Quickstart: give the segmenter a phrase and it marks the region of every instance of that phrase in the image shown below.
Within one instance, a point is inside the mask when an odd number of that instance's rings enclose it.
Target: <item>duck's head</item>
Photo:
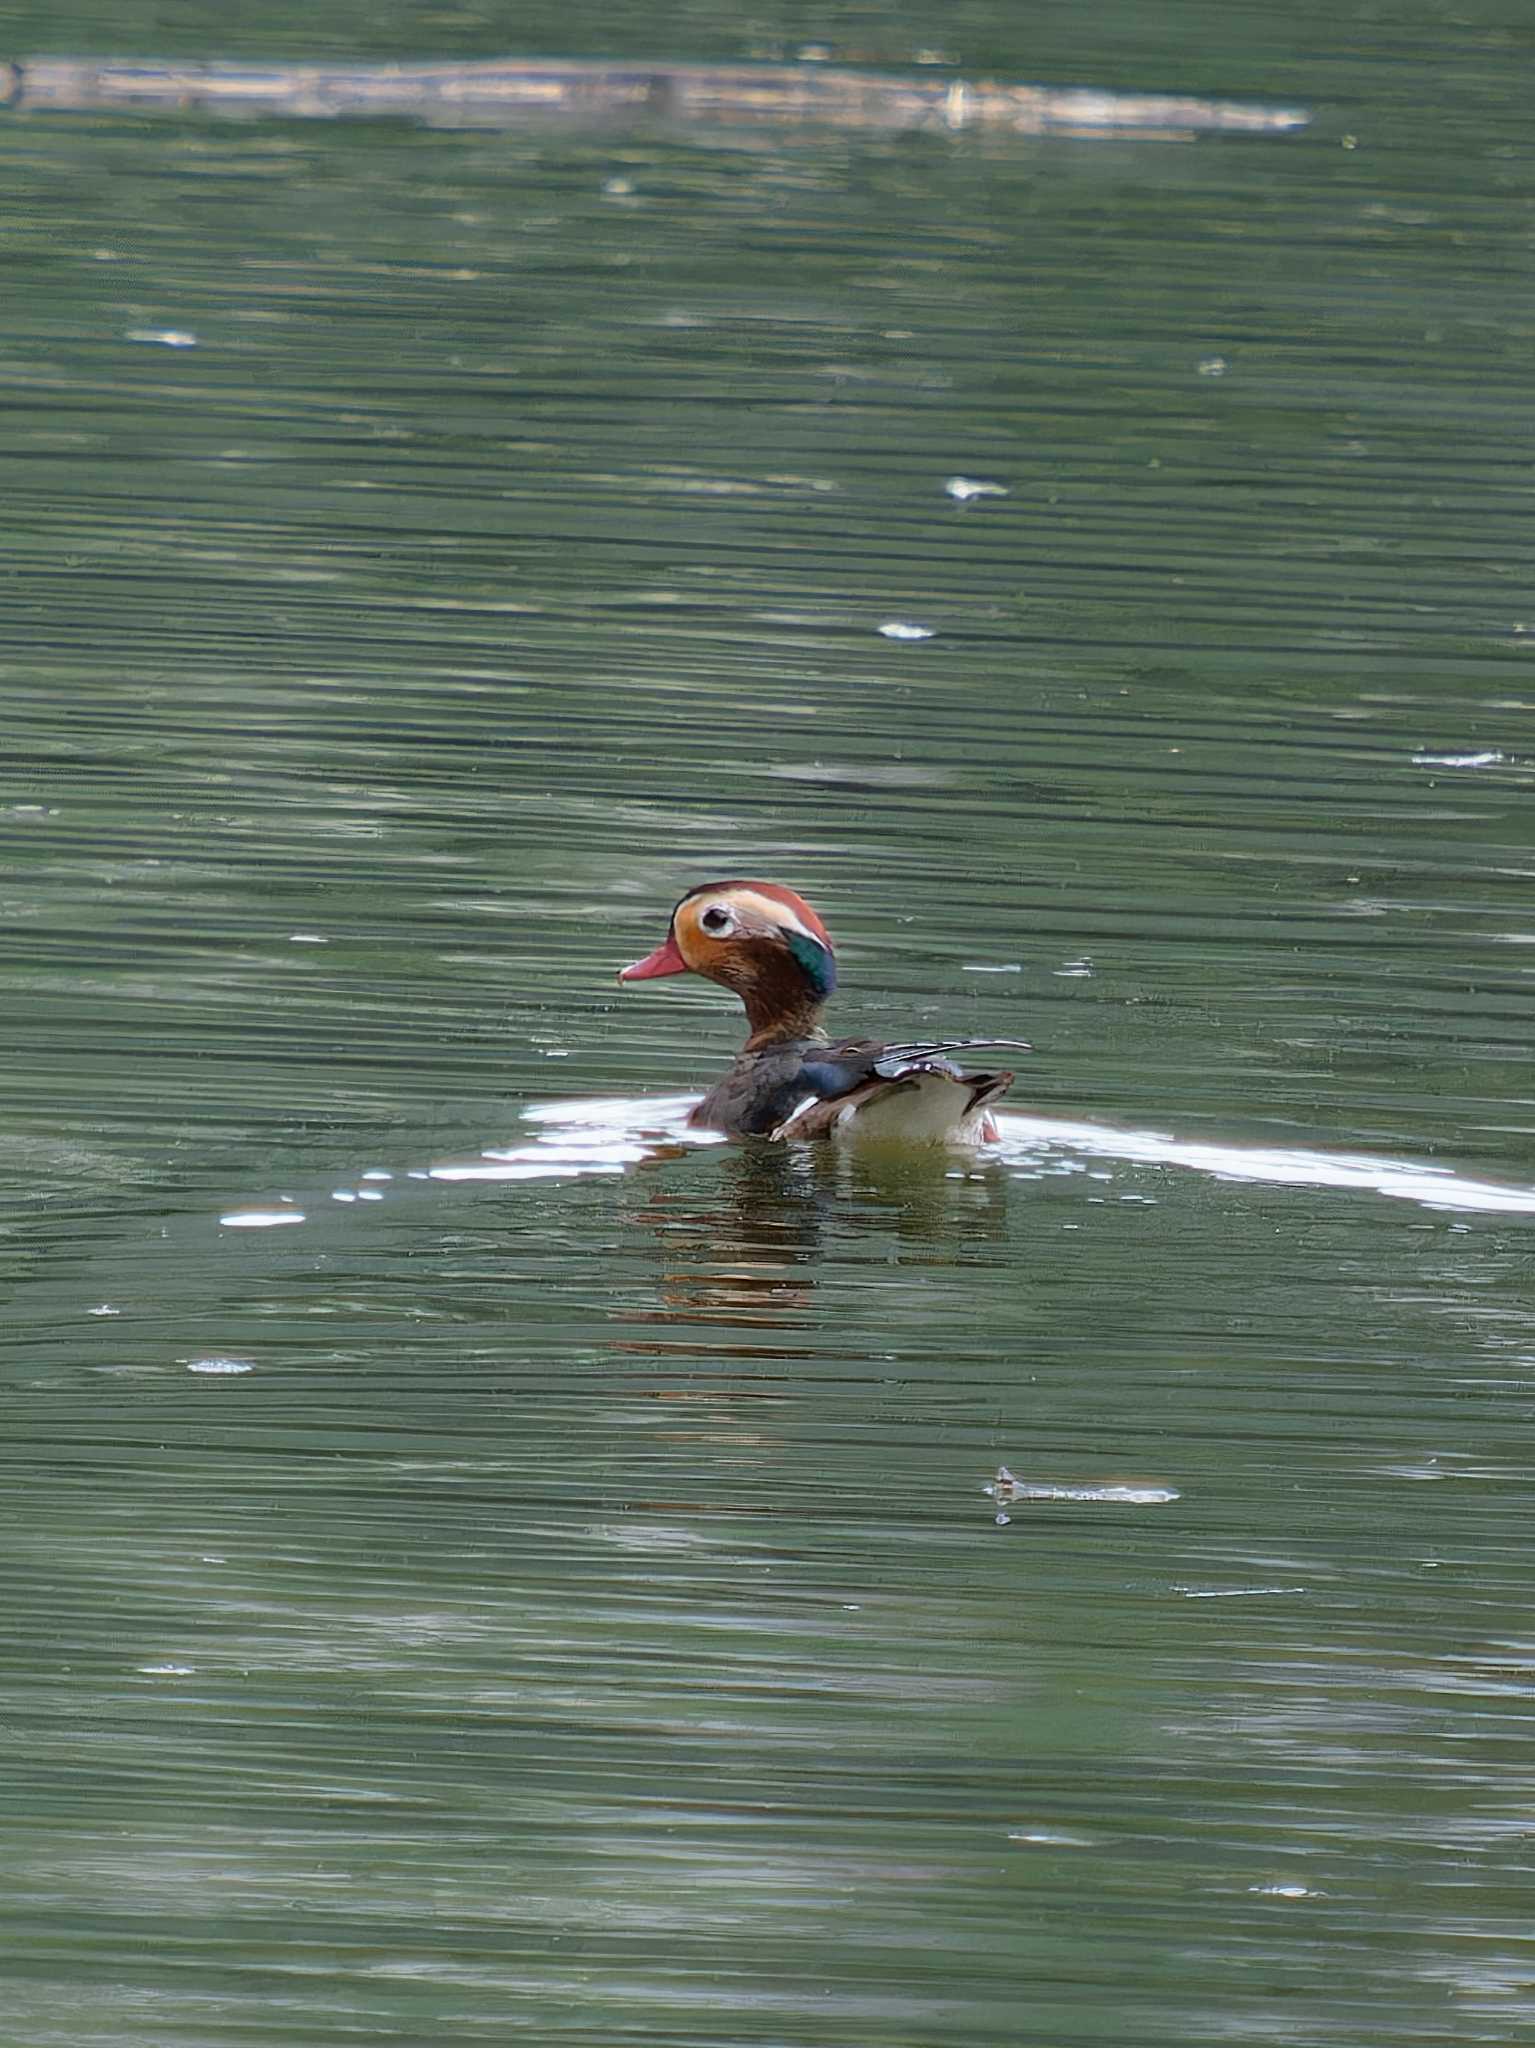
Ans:
[[[650,954],[619,971],[621,983],[695,972],[735,992],[745,1004],[753,1042],[814,1032],[820,1009],[837,984],[832,940],[817,914],[795,892],[774,883],[737,879],[704,884],[688,892],[675,906],[666,939]]]

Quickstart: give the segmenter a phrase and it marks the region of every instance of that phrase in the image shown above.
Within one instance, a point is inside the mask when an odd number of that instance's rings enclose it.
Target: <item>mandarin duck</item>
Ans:
[[[731,1069],[690,1112],[689,1123],[739,1138],[805,1139],[836,1135],[936,1142],[994,1141],[999,1133],[989,1107],[1015,1079],[1011,1071],[966,1072],[948,1056],[980,1047],[1030,1048],[1020,1040],[990,1039],[888,1044],[866,1039],[828,1040],[820,1016],[837,980],[833,944],[821,919],[801,897],[781,885],[735,878],[694,887],[675,905],[666,938],[653,952],[619,971],[623,984],[693,971],[734,992],[744,1004],[749,1034]]]

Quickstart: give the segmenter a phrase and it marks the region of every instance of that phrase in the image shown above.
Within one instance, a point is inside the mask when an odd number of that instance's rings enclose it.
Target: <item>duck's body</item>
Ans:
[[[822,1010],[836,983],[835,955],[826,928],[804,900],[779,885],[735,879],[700,886],[677,903],[666,940],[645,958],[620,971],[623,982],[693,971],[738,993],[747,1011],[749,1037],[730,1070],[691,1112],[691,1123],[736,1137],[811,1138],[838,1135],[923,1142],[978,1142],[997,1136],[988,1106],[1005,1092],[1014,1078],[1010,1071],[965,1073],[947,1055],[982,1045],[1011,1045],[1026,1051],[1020,1041],[958,1041],[889,1045],[869,1040],[829,1041],[821,1025]]]

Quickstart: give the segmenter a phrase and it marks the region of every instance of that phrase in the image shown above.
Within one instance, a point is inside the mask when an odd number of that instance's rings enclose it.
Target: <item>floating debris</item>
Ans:
[[[1009,495],[1007,487],[997,482],[957,475],[945,479],[944,490],[951,498],[960,503],[966,503],[978,498]]]
[[[40,56],[0,62],[0,102],[11,111],[117,111],[173,117],[406,118],[437,126],[505,129],[546,122],[682,124],[707,128],[816,124],[870,131],[913,129],[1085,137],[1187,140],[1204,131],[1278,137],[1306,127],[1310,116],[1296,109],[1172,95],[1120,93],[943,76],[865,71],[826,64],[821,46],[813,46],[815,61],[724,65],[511,58],[487,61],[368,65],[184,63],[173,60]]]
[[[916,622],[888,621],[880,625],[877,629],[881,636],[891,640],[907,642],[924,641],[935,637],[936,629]]]
[[[1180,1498],[1179,1491],[1169,1488],[1120,1482],[1074,1485],[1049,1485],[1019,1480],[1005,1465],[999,1465],[995,1480],[982,1490],[998,1504],[997,1526],[1007,1526],[1011,1518],[1005,1511],[1006,1507],[1019,1503],[1063,1501],[1102,1504],[1153,1505],[1170,1503]]]
[[[1278,1585],[1246,1587],[1200,1589],[1178,1584],[1173,1591],[1188,1599],[1214,1599],[1256,1597],[1267,1597],[1305,1594],[1308,1588],[1297,1585]]]

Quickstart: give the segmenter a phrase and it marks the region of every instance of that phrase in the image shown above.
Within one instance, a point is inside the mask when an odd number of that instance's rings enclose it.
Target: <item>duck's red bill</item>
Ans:
[[[661,977],[690,971],[670,933],[666,940],[650,954],[620,970],[618,977],[620,983]]]

